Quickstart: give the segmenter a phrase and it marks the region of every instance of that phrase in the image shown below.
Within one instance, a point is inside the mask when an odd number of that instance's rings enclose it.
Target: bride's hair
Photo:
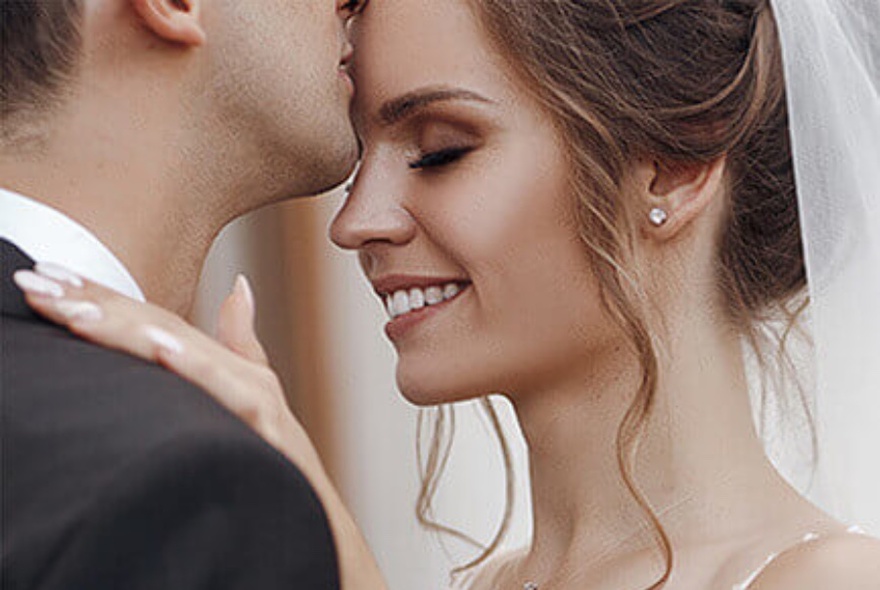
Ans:
[[[651,588],[663,587],[672,571],[672,547],[659,519],[636,484],[632,458],[656,396],[658,363],[653,325],[632,264],[633,246],[646,209],[626,199],[627,175],[637,158],[649,158],[662,163],[707,163],[726,156],[729,195],[724,231],[717,248],[717,287],[726,305],[727,318],[753,344],[759,341],[758,321],[780,310],[793,322],[806,303],[801,296],[806,281],[789,136],[782,58],[775,22],[767,0],[470,0],[476,15],[514,72],[556,123],[570,157],[571,181],[580,206],[581,238],[589,250],[606,309],[625,332],[641,364],[642,382],[618,431],[618,458],[622,475],[634,497],[652,523],[665,558],[666,572]],[[446,422],[436,427],[419,506],[419,520],[429,524],[430,499],[443,465],[442,450],[450,433],[448,412],[438,415]],[[498,535],[482,555],[462,570],[483,562],[498,546],[509,522],[509,506]]]

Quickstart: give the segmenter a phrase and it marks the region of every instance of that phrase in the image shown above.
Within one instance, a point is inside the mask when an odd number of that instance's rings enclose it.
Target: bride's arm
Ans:
[[[32,289],[33,281],[17,280],[32,308],[43,316],[91,342],[158,363],[198,386],[235,414],[297,466],[309,480],[323,503],[336,542],[343,590],[384,590],[386,586],[378,567],[361,533],[332,483],[309,437],[287,405],[281,384],[269,365],[266,355],[253,330],[254,309],[252,296],[246,281],[239,279],[233,292],[223,304],[218,321],[218,340],[212,339],[171,312],[150,304],[138,302],[71,274],[65,281],[66,271],[54,268],[37,276],[39,280],[50,280],[62,288],[65,295],[58,297],[42,294]]]

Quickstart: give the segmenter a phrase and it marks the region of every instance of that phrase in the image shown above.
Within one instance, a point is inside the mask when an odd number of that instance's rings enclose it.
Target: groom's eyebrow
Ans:
[[[475,92],[466,89],[444,88],[426,88],[404,94],[383,104],[379,111],[379,119],[383,125],[392,125],[435,103],[457,100],[461,100],[491,104],[493,101]]]

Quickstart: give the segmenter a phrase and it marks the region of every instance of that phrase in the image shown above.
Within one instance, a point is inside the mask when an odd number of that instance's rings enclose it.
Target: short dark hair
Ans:
[[[0,121],[6,126],[12,116],[23,112],[38,111],[51,107],[59,98],[67,80],[76,65],[80,51],[80,25],[82,14],[82,0],[0,0]]]

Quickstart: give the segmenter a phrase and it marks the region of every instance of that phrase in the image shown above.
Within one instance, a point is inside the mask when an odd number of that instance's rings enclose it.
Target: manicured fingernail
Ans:
[[[243,274],[239,274],[236,279],[234,289],[244,297],[252,314],[255,309],[255,300],[252,287],[247,277]]]
[[[13,274],[13,279],[17,286],[25,292],[34,295],[41,295],[55,298],[59,298],[63,297],[65,293],[63,287],[55,281],[28,270],[20,270]]]
[[[35,271],[42,276],[52,279],[62,283],[66,283],[77,288],[82,288],[84,284],[82,280],[77,274],[62,266],[54,263],[41,262],[36,264]]]
[[[145,334],[150,341],[152,343],[163,351],[174,354],[179,354],[183,352],[184,348],[180,340],[168,332],[155,326],[150,325],[144,328]]]
[[[103,319],[103,311],[99,306],[93,303],[84,301],[76,301],[60,300],[54,303],[54,308],[69,321],[82,322],[94,322]]]

